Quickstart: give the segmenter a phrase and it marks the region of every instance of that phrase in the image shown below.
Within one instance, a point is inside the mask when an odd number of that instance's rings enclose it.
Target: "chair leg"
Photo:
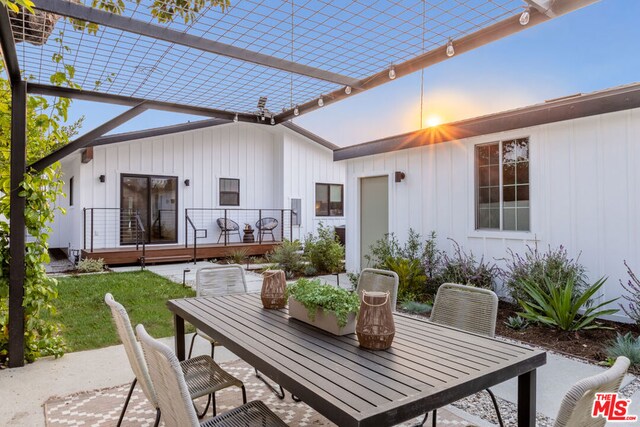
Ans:
[[[161,412],[159,408],[156,411],[156,418],[153,427],[158,427],[160,422],[161,414]]]
[[[278,385],[279,389],[279,392],[261,375],[258,370],[254,368],[255,372],[255,376],[265,384],[280,400],[284,399],[285,395],[284,391],[282,387],[283,386]]]
[[[215,345],[212,341],[211,346],[211,358],[214,359],[215,349]]]
[[[298,397],[292,394],[291,393],[291,397],[294,402],[300,402],[303,400]]]
[[[218,237],[217,243],[219,243],[221,238],[222,238],[223,232],[221,231],[219,235],[219,239]]]
[[[494,406],[500,427],[504,427],[503,421],[501,415],[498,404],[497,400],[494,394],[490,389],[486,389],[490,396]]]
[[[137,382],[137,378],[134,378],[131,385],[126,399],[119,418],[117,425],[117,427],[120,427],[124,417],[127,408],[134,389]]]
[[[197,408],[194,401],[193,405],[195,410],[198,418],[201,419],[205,416],[209,407],[212,402],[212,395],[213,397],[213,407],[214,417],[216,412],[215,407],[215,396],[213,393],[208,395],[208,398],[207,403],[203,411],[200,413]]]
[[[187,358],[188,359],[192,358],[191,357],[194,345],[195,339],[197,335],[197,333],[194,333],[194,334],[191,341],[190,346],[189,352]]]
[[[241,387],[242,394],[243,404],[245,404],[247,403],[246,390],[244,384]]]

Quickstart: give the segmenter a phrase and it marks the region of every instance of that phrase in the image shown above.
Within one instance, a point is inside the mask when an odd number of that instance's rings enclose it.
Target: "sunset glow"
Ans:
[[[438,115],[433,114],[429,116],[425,119],[425,123],[426,127],[435,127],[443,123],[443,122],[442,118]]]

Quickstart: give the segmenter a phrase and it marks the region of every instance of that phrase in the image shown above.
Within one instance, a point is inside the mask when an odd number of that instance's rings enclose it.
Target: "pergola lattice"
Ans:
[[[447,59],[447,44],[452,44],[457,55],[595,2],[595,0],[391,0],[354,1],[270,0],[231,0],[231,5],[225,12],[208,5],[187,24],[178,17],[170,23],[159,23],[149,14],[151,0],[124,0],[125,10],[119,15],[65,0],[35,0],[38,15],[44,12],[59,16],[53,27],[28,27],[32,17],[27,13],[10,17],[5,7],[0,7],[0,45],[12,89],[11,189],[17,189],[25,171],[25,114],[27,93],[81,99],[127,105],[132,108],[30,166],[36,172],[76,150],[89,146],[99,137],[148,109],[180,112],[216,118],[274,125],[390,81],[393,74],[398,78]],[[24,275],[24,200],[11,190],[10,366],[23,365],[23,322],[22,306]],[[64,46],[64,62],[75,66],[75,80],[84,90],[54,86],[48,79],[64,65],[50,60]],[[75,29],[70,18],[98,24],[97,34]],[[529,13],[529,22],[522,26],[520,18],[525,8]],[[257,108],[259,97],[267,97],[265,109]],[[21,42],[26,39],[40,43]]]

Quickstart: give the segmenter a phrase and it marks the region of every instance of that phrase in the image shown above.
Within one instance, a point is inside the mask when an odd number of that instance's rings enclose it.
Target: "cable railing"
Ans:
[[[262,243],[281,242],[286,239],[291,241],[293,233],[293,213],[291,209],[258,209],[186,208],[185,213],[185,223],[189,224],[185,229],[185,248],[191,241],[194,247],[200,242],[210,244],[221,244],[225,246],[240,243]]]
[[[144,257],[146,253],[146,247],[147,235],[143,220],[138,210],[122,208],[83,208],[83,249],[92,253],[96,249],[113,248],[125,245],[135,245],[136,250],[142,250],[142,256]]]

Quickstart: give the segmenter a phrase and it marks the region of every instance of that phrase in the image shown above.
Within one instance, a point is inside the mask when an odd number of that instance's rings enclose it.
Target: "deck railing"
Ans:
[[[139,210],[120,208],[83,208],[83,250],[93,252],[96,247],[100,249],[104,248],[117,247],[123,245],[135,245],[136,250],[141,250],[143,258],[146,253],[147,234]]]

